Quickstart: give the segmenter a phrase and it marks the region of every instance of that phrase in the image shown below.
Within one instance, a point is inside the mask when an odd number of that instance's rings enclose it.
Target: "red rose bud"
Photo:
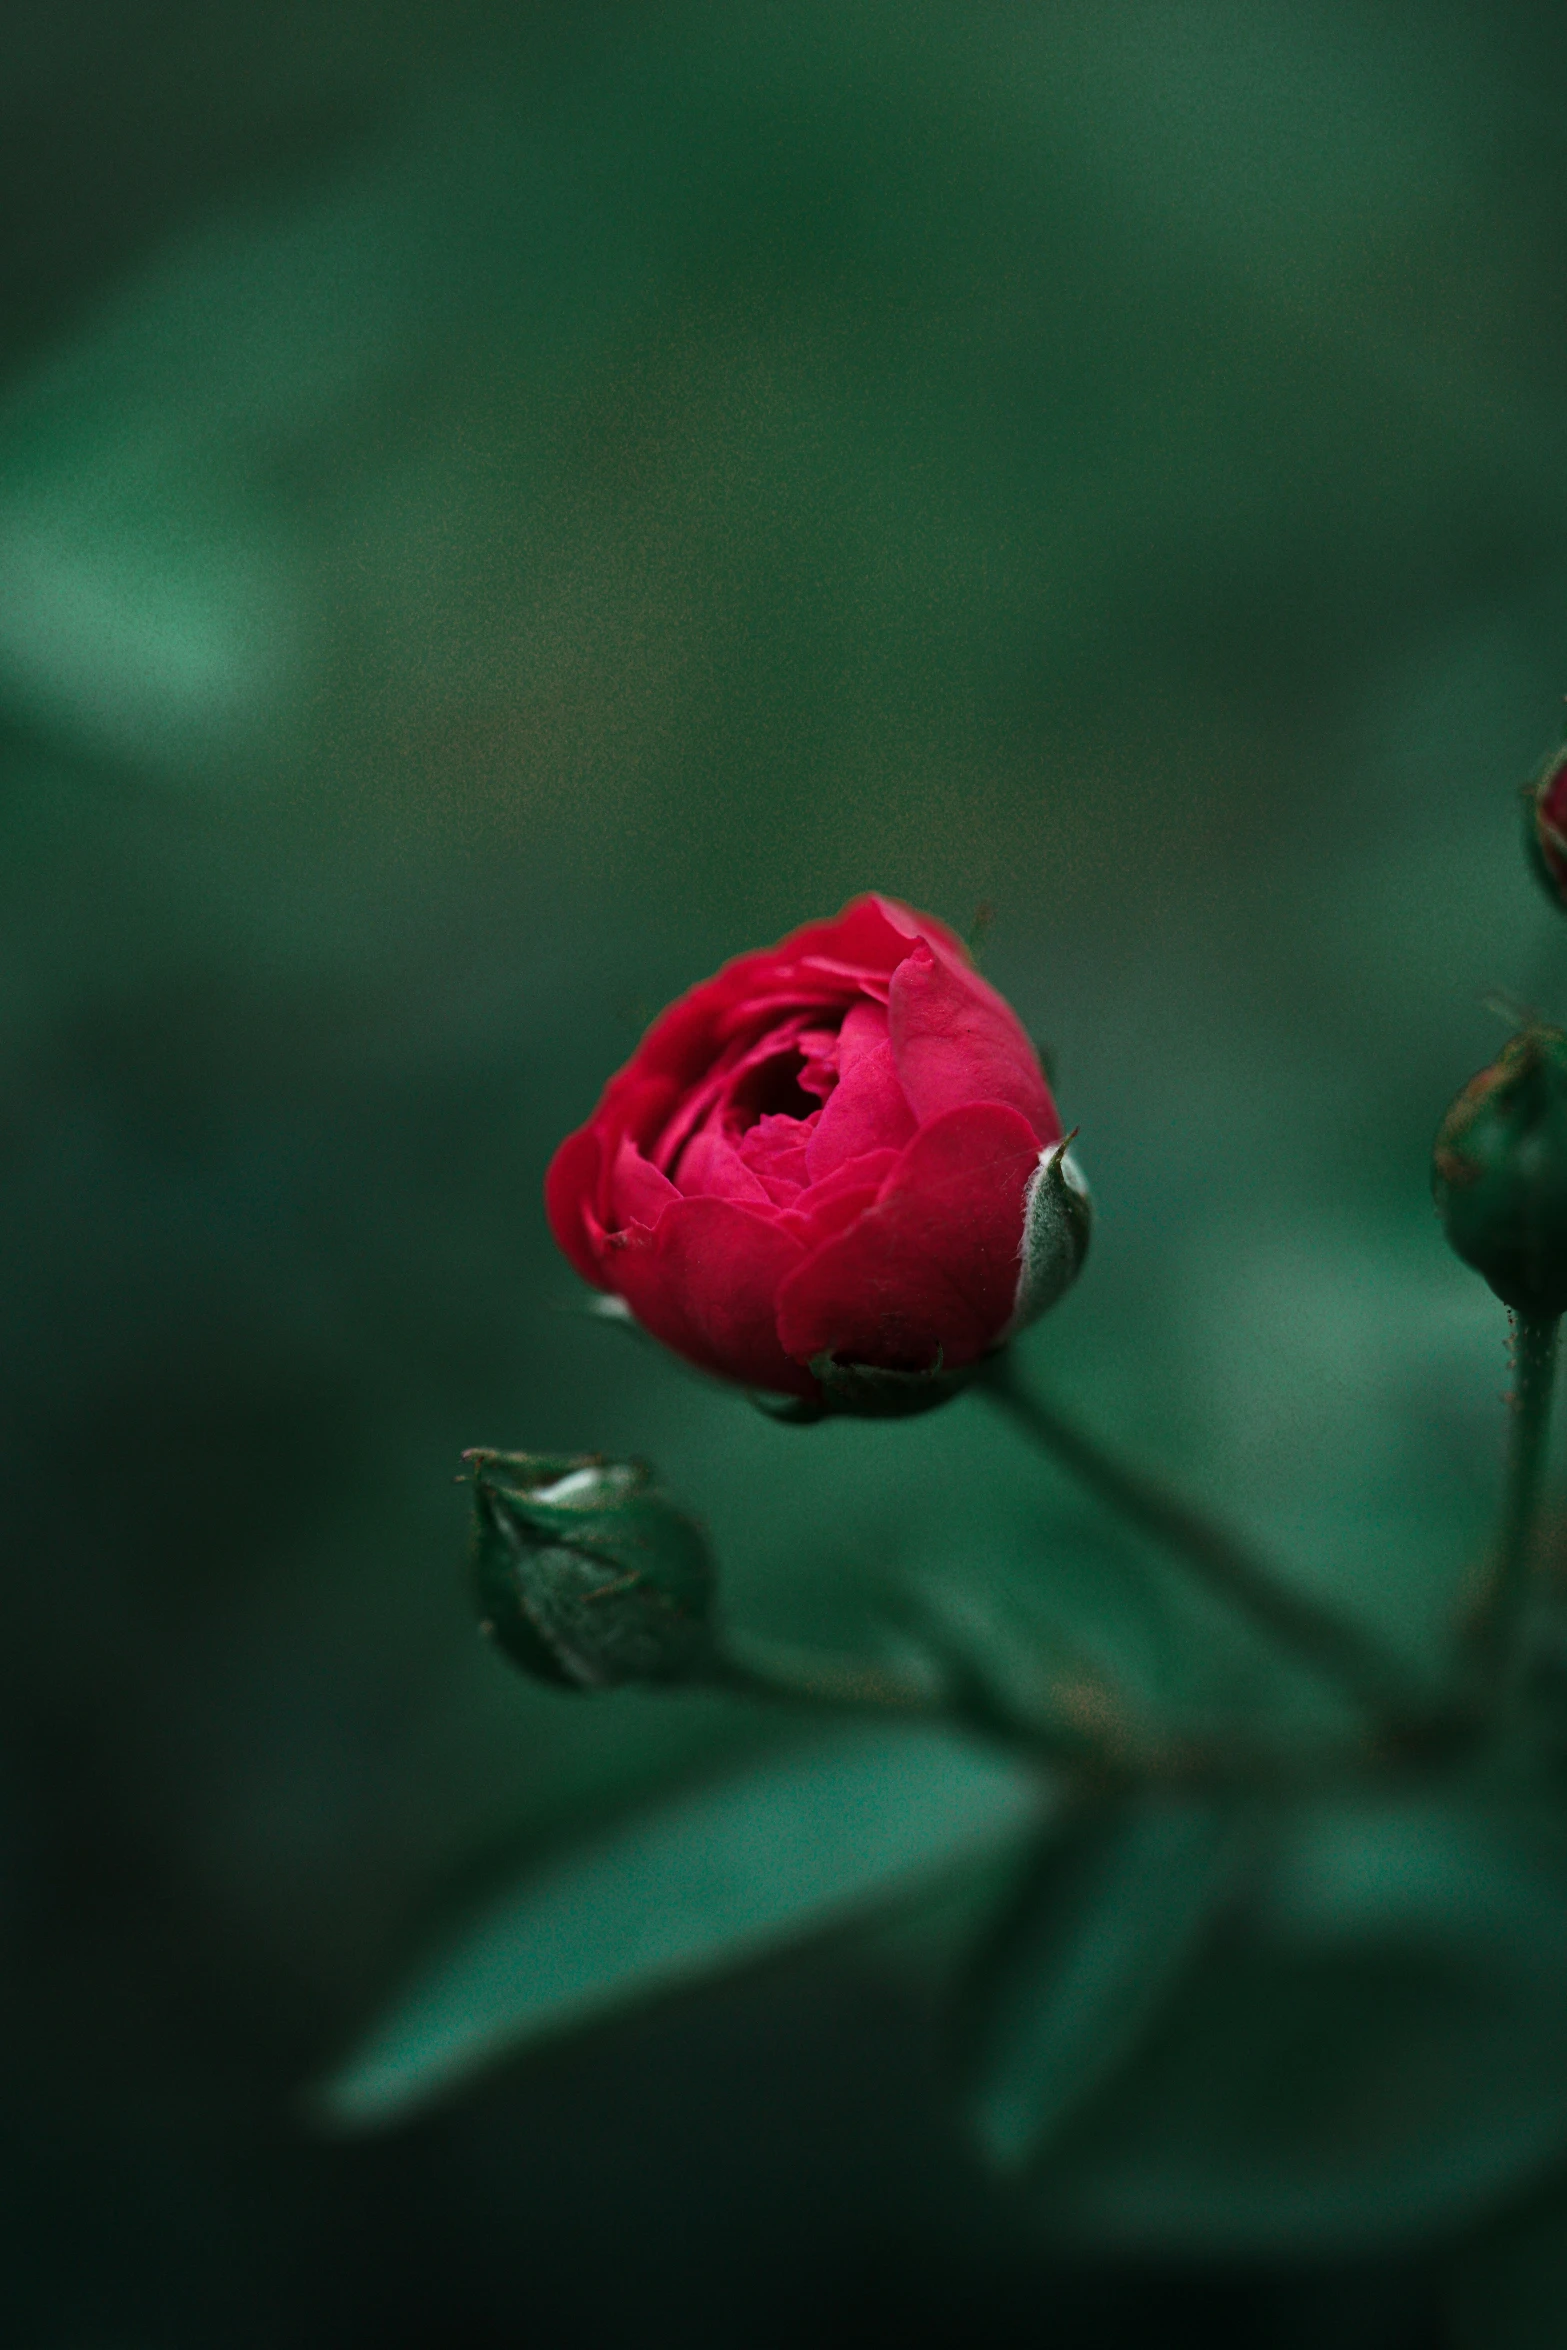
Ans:
[[[1526,795],[1526,844],[1534,872],[1557,909],[1567,911],[1567,747],[1552,756],[1539,779]]]
[[[1089,1231],[1086,1193],[1063,1151],[1061,1123],[1031,1040],[1004,999],[975,971],[961,942],[940,923],[886,898],[868,895],[769,948],[734,960],[668,1008],[606,1090],[592,1118],[559,1148],[546,1179],[546,1204],[557,1243],[586,1280],[621,1299],[642,1326],[699,1368],[809,1410],[906,1411],[942,1399],[971,1367],[1061,1294],[1080,1266]]]
[[[1496,1062],[1473,1078],[1450,1107],[1438,1133],[1434,1157],[1433,1192],[1451,1245],[1464,1260],[1480,1271],[1503,1302],[1523,1315],[1544,1319],[1567,1310],[1567,1036],[1554,1029],[1534,1025],[1512,1038]]]
[[[525,1671],[564,1687],[582,1690],[630,1683],[702,1680],[714,1658],[710,1618],[715,1575],[703,1530],[655,1486],[646,1464],[476,1450],[465,1456],[473,1466],[475,1513],[472,1572],[484,1628]]]

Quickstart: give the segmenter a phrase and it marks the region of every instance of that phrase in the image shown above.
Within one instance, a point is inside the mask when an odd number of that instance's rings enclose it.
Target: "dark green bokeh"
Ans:
[[[938,1936],[838,1947],[513,2075],[400,2138],[348,2148],[314,2139],[291,2100],[362,2024],[440,1907],[507,1855],[783,1732],[737,1707],[627,1696],[586,1708],[525,1687],[478,1644],[461,1577],[463,1444],[645,1454],[712,1526],[737,1620],[850,1644],[896,1571],[1004,1584],[1045,1545],[1059,1597],[1134,1676],[1195,1675],[1215,1706],[1252,1687],[1253,1653],[1144,1583],[1110,1530],[965,1401],[910,1426],[782,1428],[582,1321],[538,1207],[543,1164],[660,1003],[720,959],[877,885],[967,925],[993,904],[987,968],[1050,1047],[1099,1210],[1093,1260],[1026,1351],[1086,1415],[1179,1470],[1413,1648],[1438,1639],[1483,1540],[1499,1464],[1500,1310],[1443,1248],[1425,1186],[1435,1119],[1501,1040],[1485,991],[1567,1012],[1567,940],[1521,874],[1513,795],[1556,734],[1567,660],[1564,26],[1545,6],[952,6],[43,8],[8,24],[0,545],[10,1570],[3,1837],[11,2002],[7,2275],[21,2339],[42,2344],[1018,2339],[1111,2340],[1235,2319],[1256,2340],[1409,2340],[1422,2272],[1176,2285],[1050,2256],[961,2154],[925,2011]]]

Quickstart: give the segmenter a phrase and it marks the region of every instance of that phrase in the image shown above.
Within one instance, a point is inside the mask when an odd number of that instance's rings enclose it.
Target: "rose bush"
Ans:
[[[961,941],[940,923],[883,896],[866,896],[771,947],[733,960],[662,1013],[587,1122],[561,1145],[546,1176],[547,1211],[558,1244],[585,1279],[621,1299],[646,1330],[699,1367],[754,1389],[820,1402],[842,1366],[901,1375],[960,1371],[992,1350],[1066,1285],[1087,1243],[1080,1188],[1065,1163],[1061,1124],[1035,1050],[1010,1006],[975,970]],[[1056,1192],[1056,1213],[1045,1213],[1044,1186]]]

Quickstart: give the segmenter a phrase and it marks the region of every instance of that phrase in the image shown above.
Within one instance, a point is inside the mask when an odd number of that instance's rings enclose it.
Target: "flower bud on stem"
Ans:
[[[1558,911],[1567,911],[1567,749],[1554,752],[1525,793],[1526,848],[1535,876]]]
[[[1567,1311],[1567,1033],[1532,1020],[1508,1042],[1495,1062],[1472,1078],[1451,1104],[1438,1130],[1433,1157],[1433,1196],[1450,1245],[1521,1319],[1543,1321]]]
[[[703,1530],[658,1488],[647,1465],[592,1456],[551,1456],[477,1448],[467,1453],[474,1489],[472,1576],[483,1628],[522,1671],[560,1687],[582,1691],[634,1684],[698,1683],[710,1674],[714,1652],[712,1560]]]

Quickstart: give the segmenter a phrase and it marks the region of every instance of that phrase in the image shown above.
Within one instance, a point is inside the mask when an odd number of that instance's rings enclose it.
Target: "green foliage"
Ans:
[[[987,1952],[971,1993],[976,2013],[967,2110],[980,2142],[996,2163],[1011,2168],[1038,2160],[1068,2120],[1109,2081],[1151,2028],[1227,1888],[1240,1847],[1234,1804],[1173,1797],[1118,1797],[1087,1804],[1061,1840],[1043,1845],[1020,1902]]]
[[[936,1729],[881,1728],[847,1733],[672,1798],[524,1873],[445,1946],[315,2097],[316,2111],[339,2127],[362,2128],[397,2119],[505,2054],[815,1933],[1014,1840],[1037,1816],[1045,1795],[1031,1776]]]
[[[1567,1863],[1558,1822],[1473,1799],[1417,1796],[1318,1802],[1285,1814],[1257,1897],[1177,1994],[1144,2054],[1062,2146],[1042,2185],[1054,2224],[1101,2240],[1257,2255],[1307,2248],[1342,2251],[1458,2227],[1554,2160],[1567,2144],[1567,2008],[1560,1991],[1567,1960]]]

